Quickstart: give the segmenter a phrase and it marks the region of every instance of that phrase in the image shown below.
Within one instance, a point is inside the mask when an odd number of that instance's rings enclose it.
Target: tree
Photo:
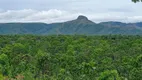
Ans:
[[[107,70],[103,72],[102,72],[99,78],[97,79],[100,80],[121,80],[121,78],[118,73],[117,70]]]
[[[135,3],[138,2],[142,2],[142,0],[131,0]]]

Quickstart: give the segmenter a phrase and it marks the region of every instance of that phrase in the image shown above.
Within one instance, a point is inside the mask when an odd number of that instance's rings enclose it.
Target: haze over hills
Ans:
[[[128,23],[116,22],[110,21],[112,22],[104,22],[98,23],[98,24],[93,22],[87,19],[89,18],[86,17],[81,15],[76,19],[74,20],[61,23],[54,23],[50,24],[42,23],[0,23],[0,34],[34,34],[43,35],[60,34],[70,34],[68,35],[75,34],[79,34],[92,35],[96,35],[113,34],[120,34],[137,35],[141,35],[142,33],[142,22],[136,23]]]

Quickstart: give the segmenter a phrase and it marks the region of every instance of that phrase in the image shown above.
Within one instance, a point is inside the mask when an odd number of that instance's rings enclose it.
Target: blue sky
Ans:
[[[71,20],[77,18],[78,15],[84,15],[88,17],[91,20],[95,22],[112,21],[131,22],[138,22],[142,21],[142,13],[141,6],[142,8],[142,3],[134,3],[130,1],[132,0],[0,0],[0,22],[44,22],[48,23],[61,22]]]

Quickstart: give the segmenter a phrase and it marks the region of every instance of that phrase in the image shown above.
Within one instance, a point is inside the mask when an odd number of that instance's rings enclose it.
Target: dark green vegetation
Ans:
[[[141,76],[142,70],[142,36],[126,36],[118,35],[98,36],[82,36],[76,35],[72,36],[68,35],[64,36],[60,35],[56,36],[36,36],[28,35],[22,36],[14,35],[16,36],[1,35],[0,38],[0,80],[14,78],[12,79],[23,80],[141,80],[142,78],[142,74]]]
[[[75,20],[69,21],[61,23],[46,24],[44,23],[0,23],[0,34],[27,34],[42,35],[61,34],[66,35],[77,34],[94,35],[111,34],[119,34],[136,35],[142,35],[142,22],[136,23],[129,23],[113,22],[106,22],[98,23],[98,24],[93,22],[89,20],[84,16],[80,16]]]
[[[131,0],[136,3],[137,2],[142,2],[142,0]]]

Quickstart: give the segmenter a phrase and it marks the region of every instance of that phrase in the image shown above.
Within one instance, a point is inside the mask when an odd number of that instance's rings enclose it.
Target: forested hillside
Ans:
[[[41,35],[55,35],[59,34],[66,35],[72,35],[76,34],[81,35],[98,35],[115,34],[132,35],[142,35],[142,22],[134,23],[125,23],[112,21],[108,22],[104,22],[98,23],[93,22],[86,17],[81,15],[77,17],[77,19],[65,22],[59,23],[45,24],[47,23],[0,23],[0,34],[24,34]]]
[[[127,36],[117,35],[97,36],[93,36],[73,35],[71,36],[67,35],[61,36],[63,35],[54,36],[56,35],[48,36],[40,36],[24,35],[18,36],[20,35],[1,35],[0,38],[0,80],[55,80],[141,80],[142,78],[142,36]]]

